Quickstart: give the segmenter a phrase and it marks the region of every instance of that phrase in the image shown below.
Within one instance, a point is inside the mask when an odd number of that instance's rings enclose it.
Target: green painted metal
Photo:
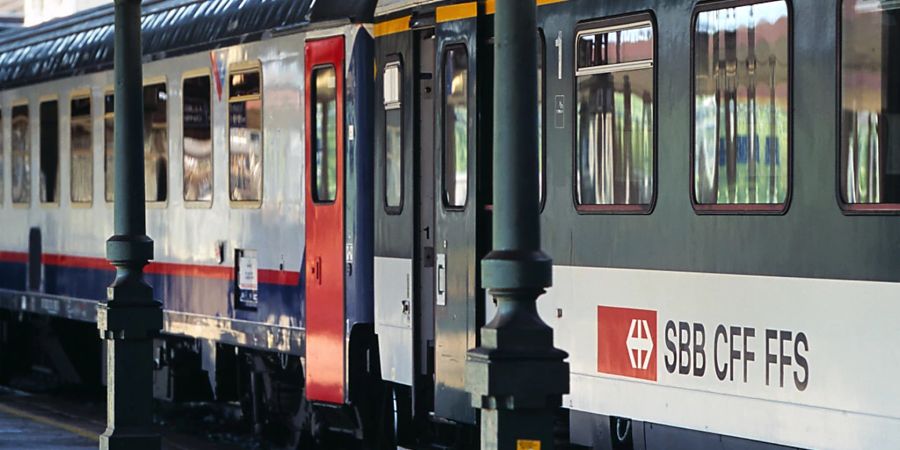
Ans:
[[[115,0],[115,17],[115,234],[107,242],[107,257],[116,268],[116,279],[108,289],[107,300],[98,306],[97,325],[107,349],[107,419],[108,427],[100,437],[99,449],[125,449],[129,450],[160,449],[160,436],[153,429],[152,375],[153,371],[152,340],[162,329],[162,304],[153,299],[153,290],[143,279],[143,268],[153,257],[153,241],[146,235],[143,139],[143,104],[141,44],[141,0]]]
[[[553,448],[554,422],[561,403],[562,394],[567,393],[569,385],[567,353],[553,347],[553,331],[537,315],[536,300],[552,282],[552,260],[540,249],[538,154],[536,5],[523,6],[521,0],[497,0],[495,18],[493,212],[493,250],[482,262],[482,284],[497,301],[498,313],[481,331],[481,346],[469,351],[467,359],[467,383],[474,407],[481,409],[481,445],[483,449],[513,450],[538,448],[544,450]]]

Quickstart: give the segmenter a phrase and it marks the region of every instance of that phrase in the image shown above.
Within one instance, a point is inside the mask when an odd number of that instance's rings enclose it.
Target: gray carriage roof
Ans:
[[[153,60],[245,42],[263,39],[271,35],[307,26],[311,23],[342,18],[362,22],[371,21],[376,0],[144,0],[143,5],[142,32],[144,60]],[[0,34],[0,89],[36,83],[69,76],[110,69],[113,64],[113,40],[114,6],[104,5],[77,15],[55,20],[33,27],[24,28]]]

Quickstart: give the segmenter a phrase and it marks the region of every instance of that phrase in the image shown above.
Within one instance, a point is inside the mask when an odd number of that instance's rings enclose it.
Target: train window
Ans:
[[[783,211],[789,194],[790,147],[789,128],[790,113],[789,66],[790,50],[789,11],[785,0],[750,4],[730,2],[702,6],[695,16],[693,74],[693,199],[697,211]]]
[[[3,113],[0,109],[0,205],[3,205],[4,201],[4,167],[5,149],[4,142],[3,119]]]
[[[190,78],[186,78],[183,83],[183,192],[184,200],[188,202],[211,202],[213,190],[213,150],[211,126],[211,81],[209,75]]]
[[[39,108],[40,118],[39,127],[40,139],[39,143],[40,157],[40,203],[58,203],[59,177],[59,133],[58,100],[40,102]]]
[[[538,123],[538,144],[539,148],[538,165],[539,201],[542,209],[545,197],[546,159],[545,140],[546,126],[544,110],[544,92],[545,88],[544,77],[545,55],[545,43],[543,33],[539,31],[537,38],[537,69],[537,81]]]
[[[233,72],[229,78],[229,196],[231,201],[257,203],[262,201],[263,178],[262,101],[260,87],[260,70],[256,69]]]
[[[444,98],[443,111],[444,118],[443,135],[443,189],[444,203],[447,207],[460,208],[466,205],[468,190],[468,57],[466,48],[462,46],[455,46],[450,48],[444,53],[443,70],[443,94]]]
[[[401,97],[402,81],[401,66],[399,62],[393,62],[386,65],[383,78],[384,90],[385,127],[385,201],[389,212],[398,213],[402,210],[403,178],[402,131],[402,120]]]
[[[654,193],[655,142],[654,111],[655,102],[654,29],[649,17],[608,22],[578,32],[576,37],[577,67],[576,72],[577,96],[576,194],[577,208],[581,211],[649,211]]]
[[[104,180],[105,200],[108,202],[114,202],[114,185],[115,181],[114,148],[115,143],[114,128],[115,123],[114,112],[114,95],[108,92],[104,97]]]
[[[167,95],[165,83],[151,84],[144,87],[144,127],[145,193],[147,202],[163,202],[167,201],[168,173],[168,139],[167,116]]]
[[[900,209],[900,52],[900,3],[894,1],[844,0],[842,5],[841,60],[841,98],[840,187],[841,199],[848,210],[871,210]]]
[[[313,105],[314,111],[309,112],[314,119],[313,140],[314,155],[313,156],[312,177],[313,197],[316,202],[330,202],[336,200],[337,188],[337,107],[336,70],[331,66],[314,69],[312,74],[313,80],[311,85],[313,90],[311,94],[314,101]]]
[[[29,125],[29,108],[27,104],[12,107],[11,140],[12,174],[12,203],[17,204],[28,204],[31,200],[31,139]]]
[[[71,171],[70,188],[70,198],[72,203],[92,203],[93,171],[93,158],[91,108],[91,97],[80,97],[71,99],[70,140],[70,166]]]

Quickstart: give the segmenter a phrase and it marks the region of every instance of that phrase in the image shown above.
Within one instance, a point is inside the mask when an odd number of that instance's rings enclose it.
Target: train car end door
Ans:
[[[344,271],[344,178],[344,63],[345,45],[343,36],[307,41],[305,73],[306,87],[306,223],[307,243],[305,264],[307,272],[306,297],[307,342],[306,347],[306,395],[309,400],[340,404],[344,402],[345,390]]]

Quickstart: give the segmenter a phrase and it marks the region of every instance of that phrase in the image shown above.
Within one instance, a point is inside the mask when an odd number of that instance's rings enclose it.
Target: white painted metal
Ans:
[[[378,337],[382,375],[383,379],[397,383],[411,386],[413,371],[412,310],[412,260],[407,258],[374,257],[375,331]]]
[[[900,338],[896,318],[900,316],[900,283],[770,277],[581,267],[555,266],[553,287],[538,301],[543,319],[555,328],[555,346],[570,352],[571,392],[564,400],[564,406],[592,413],[621,416],[680,427],[800,447],[831,449],[862,448],[900,448],[900,385],[895,381],[900,370],[900,348],[892,344]],[[598,305],[657,310],[656,336],[658,383],[598,373]],[[706,367],[704,377],[667,372],[666,358],[673,359],[663,338],[668,320],[704,324]],[[769,365],[771,381],[766,385],[766,329],[803,332],[808,340],[808,384],[805,390],[796,388],[793,378],[796,362],[787,368],[784,387],[780,387],[777,364]],[[718,379],[713,365],[715,329],[719,325],[755,328],[755,335],[746,346],[755,353],[755,360],[748,363],[748,379],[743,381],[743,362],[738,360],[733,381]],[[720,342],[718,356],[720,366],[729,357],[729,350]],[[563,310],[558,318],[555,308]]]

